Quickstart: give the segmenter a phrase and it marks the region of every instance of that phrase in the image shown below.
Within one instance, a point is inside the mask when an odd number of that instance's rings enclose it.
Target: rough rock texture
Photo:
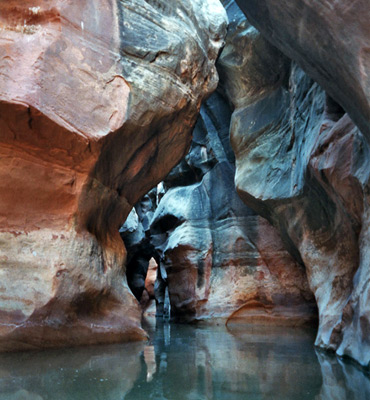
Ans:
[[[322,1],[300,0],[285,0],[277,2],[270,0],[235,0],[246,14],[250,22],[254,25],[275,45],[287,55],[294,60],[316,81],[346,110],[362,132],[370,141],[370,39],[369,6],[368,0],[328,0]]]
[[[218,318],[227,319],[227,323],[236,322],[270,323],[278,325],[297,325],[313,322],[316,317],[316,308],[313,296],[309,289],[304,268],[293,260],[282,244],[277,232],[264,218],[258,216],[239,199],[234,186],[234,158],[228,139],[229,134],[230,112],[226,101],[216,92],[201,108],[201,115],[194,130],[191,150],[184,160],[171,172],[164,182],[166,192],[160,201],[151,224],[151,241],[160,257],[160,278],[168,285],[172,317],[183,320]]]
[[[190,142],[190,132],[195,122],[203,97],[216,88],[217,76],[214,64],[225,34],[226,14],[218,0],[154,1],[135,0],[127,1],[78,1],[46,0],[22,1],[11,0],[0,3],[0,303],[0,350],[4,350],[113,341],[146,337],[140,327],[140,308],[128,289],[124,272],[125,250],[118,231],[136,201],[167,174],[185,153]]]
[[[350,19],[360,11],[364,2],[323,2],[284,2],[277,8],[270,2],[239,1],[255,23],[290,56],[295,57],[307,70],[335,99],[329,96],[294,63],[284,61],[285,57],[260,37],[257,31],[251,27],[235,36],[234,47],[224,51],[219,64],[224,91],[235,106],[231,127],[231,139],[236,158],[236,184],[238,192],[246,204],[265,217],[278,229],[285,244],[292,254],[305,265],[310,286],[315,295],[319,310],[319,327],[316,344],[324,348],[336,350],[338,354],[351,356],[364,365],[368,365],[370,360],[369,334],[370,336],[368,239],[369,223],[367,194],[370,168],[370,155],[368,143],[342,107],[347,109],[366,135],[369,113],[363,98],[369,99],[369,85],[363,80],[369,70],[364,63],[361,72],[354,64],[360,62],[359,53],[369,36],[364,35],[363,15],[358,15],[358,20]],[[301,27],[300,34],[291,32],[289,38],[279,33],[294,26]],[[322,29],[329,29],[336,36],[323,39],[321,44],[316,43],[323,34]],[[334,11],[346,5],[349,20],[346,26],[343,14]],[[332,20],[325,23],[325,10],[332,5]],[[342,29],[348,29],[351,35],[345,39]],[[338,59],[330,52],[337,48]],[[311,60],[310,67],[305,64],[308,56]],[[340,52],[341,46],[345,46],[347,53]],[[336,26],[341,19],[343,27]],[[321,66],[324,59],[327,70]],[[331,76],[324,75],[330,69]]]

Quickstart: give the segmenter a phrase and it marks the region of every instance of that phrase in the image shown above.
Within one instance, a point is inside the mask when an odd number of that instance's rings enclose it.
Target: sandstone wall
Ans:
[[[268,221],[243,204],[236,192],[234,184],[234,158],[229,142],[230,111],[227,102],[220,94],[216,92],[204,104],[194,132],[191,149],[184,161],[173,170],[164,182],[166,192],[159,202],[151,223],[151,242],[160,258],[160,277],[163,289],[168,284],[172,318],[182,320],[221,320],[229,324],[238,322],[247,323],[284,325],[298,325],[316,323],[316,305],[308,285],[305,270],[286,250],[277,232]]]
[[[10,1],[0,3],[0,311],[1,315],[0,350],[69,345],[146,338],[140,326],[141,315],[137,302],[127,287],[124,264],[126,253],[118,231],[136,201],[167,174],[186,152],[190,142],[190,133],[197,117],[202,99],[216,88],[218,78],[214,63],[223,42],[227,20],[225,12],[218,0],[154,1],[135,0],[129,1],[108,0],[78,1]]]
[[[321,87],[313,81],[293,62],[290,67],[272,63],[264,54],[249,50],[256,42],[252,36],[247,46],[251,59],[243,65],[243,74],[236,83],[234,78],[225,82],[225,88],[236,108],[232,118],[231,138],[236,157],[236,186],[245,203],[264,216],[279,230],[285,244],[296,259],[301,259],[305,265],[309,282],[318,304],[320,321],[316,345],[328,349],[336,350],[337,354],[351,356],[366,367],[370,360],[369,336],[368,279],[368,187],[370,167],[370,157],[368,141],[370,115],[369,98],[370,88],[368,78],[370,70],[367,54],[369,43],[368,5],[366,1],[352,2],[322,2],[294,1],[275,4],[269,0],[260,2],[237,0],[251,21],[263,33],[265,38],[298,63]],[[257,73],[258,79],[246,80],[244,76],[253,76]],[[234,66],[225,62],[225,73]],[[247,95],[242,99],[241,92]]]

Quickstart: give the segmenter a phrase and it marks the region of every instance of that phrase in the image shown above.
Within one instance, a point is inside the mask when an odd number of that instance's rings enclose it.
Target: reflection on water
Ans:
[[[313,347],[314,333],[291,329],[277,329],[237,327],[228,331],[223,327],[201,327],[157,323],[157,326],[148,327],[151,337],[150,343],[129,344],[28,353],[6,354],[0,355],[0,400],[39,400],[56,399],[60,400],[127,399],[167,399],[171,400],[184,399],[194,400],[209,399],[308,399],[323,400],[370,399],[370,381],[362,372],[352,365],[343,363],[323,353],[316,353]]]
[[[323,379],[323,384],[318,399],[334,399],[332,400],[343,399],[368,400],[370,399],[370,379],[366,378],[353,364],[345,363],[338,361],[334,355],[331,357],[324,353],[317,351],[317,355],[321,368]]]
[[[141,370],[142,366],[140,355],[145,347],[143,343],[131,345],[118,345],[86,348],[57,350],[53,351],[6,354],[0,355],[0,400],[44,400],[48,399],[57,400],[91,400],[95,399],[108,400],[122,399],[126,393],[130,391]]]

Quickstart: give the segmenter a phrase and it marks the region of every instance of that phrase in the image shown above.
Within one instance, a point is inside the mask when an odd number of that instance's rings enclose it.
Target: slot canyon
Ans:
[[[240,343],[255,343],[252,361],[233,361],[233,371],[265,369],[259,355],[275,344],[282,355],[290,342],[321,369],[308,369],[305,385],[313,384],[315,396],[295,397],[286,386],[283,396],[254,398],[365,399],[370,395],[370,183],[370,7],[368,1],[248,0],[23,0],[0,1],[0,372],[3,359],[12,376],[23,376],[21,361],[10,358],[21,354],[26,362],[36,349],[35,361],[47,375],[47,353],[66,349],[52,361],[71,369],[85,370],[90,354],[99,372],[103,368],[97,344],[104,350],[104,361],[118,366],[120,358],[126,359],[130,375],[121,380],[112,372],[110,378],[126,398],[175,398],[164,391],[153,397],[139,389],[141,361],[148,371],[142,379],[149,383],[159,373],[158,348],[170,347],[169,337],[185,331],[187,347],[195,346],[192,364],[201,365],[198,348],[211,365],[223,364],[208,329],[214,329],[219,340],[245,356]],[[240,398],[229,395],[193,395],[181,392],[176,399]],[[43,398],[94,398],[91,394],[53,397],[51,386]],[[208,371],[207,383],[215,389],[221,377]],[[179,362],[169,354],[164,364],[173,370]],[[108,350],[124,342],[130,352]],[[301,338],[313,331],[313,342],[308,346]],[[342,381],[352,381],[350,389],[337,390]],[[164,330],[153,340],[153,324]],[[118,398],[114,391],[96,398]],[[32,397],[3,397],[0,384],[0,400]],[[30,374],[24,387],[31,393]],[[236,336],[230,340],[221,328]],[[298,374],[291,365],[287,374]],[[272,390],[265,381],[262,390]]]

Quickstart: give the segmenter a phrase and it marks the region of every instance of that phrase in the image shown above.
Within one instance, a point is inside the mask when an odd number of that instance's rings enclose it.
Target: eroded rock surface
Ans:
[[[349,355],[365,366],[370,362],[368,296],[368,201],[367,197],[370,166],[369,146],[365,138],[351,119],[350,114],[366,136],[369,121],[368,103],[369,88],[363,77],[370,71],[367,66],[361,71],[359,54],[369,38],[360,9],[366,2],[351,3],[285,2],[276,7],[270,2],[238,1],[261,30],[289,56],[296,59],[327,90],[328,95],[294,63],[286,63],[282,54],[274,61],[277,50],[263,40],[252,26],[245,34],[238,34],[244,41],[233,41],[233,48],[224,51],[220,61],[223,88],[235,107],[231,125],[231,139],[236,158],[236,187],[243,200],[258,213],[266,218],[278,229],[285,244],[292,254],[305,265],[310,286],[317,300],[320,321],[316,344],[327,349],[337,350],[338,355]],[[347,29],[350,34],[346,39],[342,29]],[[332,35],[324,36],[328,28]]]
[[[201,115],[194,130],[191,150],[184,160],[171,172],[164,182],[166,192],[160,201],[151,224],[151,241],[160,256],[160,277],[168,285],[172,317],[184,320],[199,320],[220,318],[229,322],[249,322],[261,324],[294,325],[312,323],[316,317],[316,308],[313,296],[308,286],[304,268],[296,262],[284,247],[276,230],[263,218],[257,215],[240,200],[234,185],[234,158],[229,142],[230,111],[226,100],[217,92],[201,107]]]
[[[367,0],[345,0],[339,1],[331,0],[321,1],[299,0],[285,0],[277,2],[270,0],[236,0],[249,19],[266,37],[270,41],[288,56],[294,60],[344,108],[363,133],[370,139],[370,39],[369,4]]]
[[[118,231],[136,201],[166,175],[185,153],[190,142],[190,132],[195,122],[203,97],[216,88],[217,78],[214,62],[222,45],[226,27],[226,14],[218,0],[154,1],[135,0],[127,1],[23,1],[12,0],[0,3],[0,266],[0,350],[94,343],[143,338],[145,334],[140,327],[140,310],[126,283],[124,267],[126,252]]]

